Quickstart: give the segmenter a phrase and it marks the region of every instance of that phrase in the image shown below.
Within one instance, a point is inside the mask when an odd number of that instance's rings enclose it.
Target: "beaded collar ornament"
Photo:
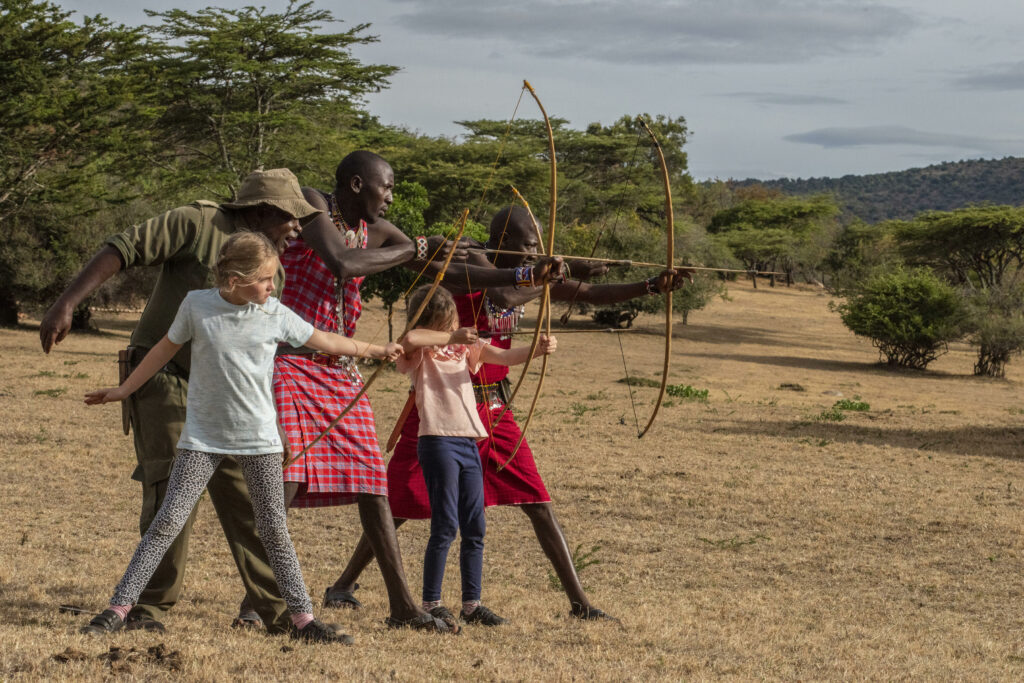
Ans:
[[[361,222],[358,231],[354,231],[348,226],[341,213],[335,194],[325,194],[328,205],[329,215],[336,226],[343,234],[347,248],[364,248],[368,238],[367,232]],[[344,281],[335,277],[335,313],[340,320],[344,315],[345,304],[344,289]]]
[[[361,224],[358,231],[353,230],[344,219],[338,206],[336,198],[333,194],[327,194],[327,198],[329,213],[332,220],[343,234],[347,248],[363,248],[367,237],[366,232]]]
[[[486,309],[488,324],[491,331],[498,334],[499,338],[504,339],[509,338],[511,332],[515,331],[518,327],[519,321],[525,310],[525,306],[516,306],[506,309],[501,308],[494,304],[490,299],[485,297]]]

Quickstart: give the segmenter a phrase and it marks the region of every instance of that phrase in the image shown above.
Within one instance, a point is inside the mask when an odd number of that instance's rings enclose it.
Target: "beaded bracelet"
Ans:
[[[649,295],[657,295],[661,293],[657,285],[658,281],[658,277],[651,277],[644,281],[646,292]]]
[[[415,238],[416,248],[416,260],[425,261],[427,258],[428,249],[426,236],[418,236]]]
[[[533,266],[522,266],[514,268],[514,287],[516,288],[528,286],[534,286],[533,272],[534,272]]]

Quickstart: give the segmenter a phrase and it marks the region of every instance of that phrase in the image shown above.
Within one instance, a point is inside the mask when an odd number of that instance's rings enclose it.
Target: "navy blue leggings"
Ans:
[[[431,508],[431,531],[424,558],[423,601],[428,602],[439,601],[448,552],[458,530],[461,536],[460,561],[463,602],[479,600],[481,596],[481,582],[485,524],[482,465],[475,439],[464,437],[419,436],[417,448],[418,458],[425,480]]]

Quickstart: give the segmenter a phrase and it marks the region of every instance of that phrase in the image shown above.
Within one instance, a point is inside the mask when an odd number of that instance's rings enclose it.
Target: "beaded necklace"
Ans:
[[[366,238],[366,233],[361,224],[359,230],[355,231],[349,226],[343,217],[334,194],[325,194],[328,204],[329,214],[332,220],[342,233],[347,247],[352,248],[363,248]]]
[[[525,306],[521,305],[505,309],[494,304],[489,298],[485,297],[486,310],[488,325],[491,331],[499,334],[499,338],[504,339],[509,338],[511,332],[515,331],[518,327],[519,321],[525,310]]]
[[[364,278],[360,276],[344,281],[335,277],[335,312],[339,321],[346,320],[345,314],[348,307],[357,319],[361,311],[361,300],[359,294],[359,287]],[[332,221],[343,235],[347,248],[365,248],[368,240],[368,234],[364,223],[360,221],[359,230],[355,231],[348,226],[342,215],[335,194],[324,194],[328,205],[328,212]],[[354,323],[350,331],[346,330],[346,334],[351,334],[354,330]]]

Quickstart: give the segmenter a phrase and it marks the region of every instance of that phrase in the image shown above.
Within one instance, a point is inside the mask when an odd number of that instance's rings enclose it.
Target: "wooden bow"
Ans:
[[[637,120],[650,137],[656,149],[661,167],[664,185],[665,195],[666,229],[667,238],[666,269],[672,269],[674,265],[674,220],[669,173],[661,145],[646,121],[643,117],[638,116]],[[672,341],[673,299],[672,289],[670,288],[665,294],[666,309],[665,332],[665,354],[663,364],[663,375],[658,397],[652,414],[646,426],[638,434],[638,438],[642,438],[651,427],[657,415],[663,400],[666,390],[670,365]]]
[[[428,293],[413,316],[408,321],[403,331],[399,337],[400,340],[415,326],[443,278],[458,247],[459,242],[465,231],[468,219],[469,209],[465,209],[461,218],[459,228],[442,266],[435,276]],[[302,457],[317,443],[324,438],[357,403],[366,393],[370,386],[382,372],[387,363],[381,362],[353,399],[346,406],[339,415],[332,420],[330,424],[298,453],[283,464],[284,470]]]
[[[550,163],[550,194],[547,249],[545,253],[549,256],[554,255],[554,244],[556,213],[557,185],[557,164],[553,133],[549,118],[541,101],[530,83],[524,79],[524,85],[536,102],[544,118],[548,140]],[[551,331],[550,277],[545,282],[536,325],[529,352],[521,374],[504,408],[494,423],[499,423],[501,418],[509,408],[525,377],[531,361],[537,349],[542,326],[546,329],[546,334],[550,339]],[[536,389],[527,415],[520,427],[521,434],[508,459],[498,467],[499,471],[511,462],[523,442],[543,386],[549,354],[545,354],[542,360],[541,370]],[[527,209],[536,226],[536,221],[526,204]]]

